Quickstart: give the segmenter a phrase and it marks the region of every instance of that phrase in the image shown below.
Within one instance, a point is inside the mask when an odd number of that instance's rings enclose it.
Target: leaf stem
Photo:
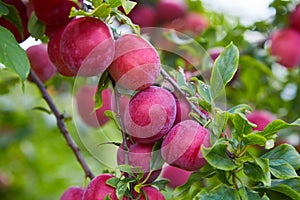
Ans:
[[[36,84],[42,95],[42,96],[55,116],[56,117],[57,125],[60,131],[63,135],[66,141],[68,146],[70,147],[74,154],[77,160],[81,166],[85,173],[85,176],[91,179],[95,177],[81,153],[79,148],[73,139],[71,135],[67,129],[64,120],[64,115],[60,113],[54,102],[47,91],[44,85],[35,73],[31,70],[29,75],[31,80]]]

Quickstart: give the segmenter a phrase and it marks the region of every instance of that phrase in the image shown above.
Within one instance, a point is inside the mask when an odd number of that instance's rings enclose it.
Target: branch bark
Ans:
[[[39,89],[42,95],[42,96],[48,105],[55,116],[56,117],[57,125],[60,131],[63,135],[68,145],[74,153],[77,160],[81,166],[85,173],[85,176],[91,179],[95,177],[81,153],[79,148],[73,139],[66,127],[64,120],[64,115],[60,113],[58,109],[47,91],[44,85],[35,73],[31,70],[29,76],[31,80],[31,81],[35,83]]]

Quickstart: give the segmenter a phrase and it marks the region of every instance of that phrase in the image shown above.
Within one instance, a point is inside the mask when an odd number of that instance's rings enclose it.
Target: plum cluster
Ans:
[[[288,69],[292,69],[300,65],[300,49],[299,45],[300,41],[300,5],[298,5],[289,15],[288,20],[289,24],[288,27],[278,30],[271,35],[271,45],[270,50],[271,54],[277,58],[277,62],[282,65]]]

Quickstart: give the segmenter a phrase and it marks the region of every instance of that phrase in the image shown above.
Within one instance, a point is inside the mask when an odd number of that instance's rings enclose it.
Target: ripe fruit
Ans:
[[[84,191],[84,189],[78,186],[72,186],[70,187],[66,190],[64,192],[60,198],[60,200],[82,200],[83,195]]]
[[[251,113],[247,113],[246,116],[249,121],[258,126],[256,127],[254,127],[253,130],[256,130],[261,131],[271,122],[277,118],[271,113],[265,110],[256,110]]]
[[[215,47],[210,49],[209,48],[208,52],[212,60],[215,61],[217,58],[221,53],[224,49],[224,47]]]
[[[119,147],[117,154],[117,159],[118,165],[122,165],[125,164],[125,155],[127,152],[128,156],[128,164],[134,167],[139,167],[143,170],[144,174],[141,180],[143,182],[148,175],[150,171],[150,163],[152,155],[153,143],[151,144],[142,144],[136,143],[134,144],[129,146],[129,151],[126,152],[122,146]],[[161,169],[154,169],[156,170],[152,171],[150,176],[146,182],[149,183],[153,182],[159,175],[161,171]]]
[[[188,103],[184,98],[175,98],[176,104],[176,119],[175,117],[174,125],[180,122],[185,120],[190,119],[189,114],[191,111],[190,105]]]
[[[139,199],[140,200],[147,200],[145,199],[152,200],[165,200],[165,198],[161,192],[155,188],[151,186],[144,186],[141,190],[140,194],[135,193],[135,198],[139,197],[139,195],[141,195]],[[146,199],[145,195],[146,193],[147,197]]]
[[[294,30],[300,31],[300,5],[297,5],[295,9],[292,12],[289,17],[290,27],[296,29]]]
[[[39,19],[41,21],[47,25],[53,25],[66,24],[71,20],[69,17],[70,12],[72,7],[80,8],[79,7],[74,1],[66,0],[42,0],[44,1],[38,0],[32,0],[32,2],[34,9],[36,15]],[[79,0],[79,5],[82,4],[82,0]]]
[[[159,75],[160,71],[160,59],[158,53],[150,43],[144,39],[136,35],[132,34],[127,34],[120,37],[116,42],[116,50],[114,60],[108,69],[109,72],[112,77],[117,83],[119,85],[127,89],[132,90],[141,90],[151,85],[155,82]]]
[[[54,76],[56,69],[55,67],[48,57],[47,46],[46,44],[39,44],[29,47],[26,51],[26,53],[30,62],[31,69],[33,70],[43,83],[44,82],[45,82]]]
[[[183,17],[185,14],[187,9],[186,4],[184,0],[160,0],[157,5],[157,14],[160,21],[166,22],[171,21],[177,18]]]
[[[279,63],[287,68],[293,68],[300,64],[300,49],[298,44],[300,44],[300,33],[292,29],[284,29],[274,33],[271,37],[271,54],[277,57]]]
[[[113,60],[115,49],[113,36],[111,31],[107,24],[98,19],[90,17],[82,17],[74,20],[69,23],[65,28],[61,36],[60,49],[61,57],[66,66],[74,73],[81,76],[95,76],[99,74],[104,72]]]
[[[29,37],[30,34],[29,33],[27,29],[28,20],[26,8],[25,4],[20,0],[4,0],[3,2],[10,5],[15,7],[17,10],[22,23],[23,30],[23,34],[21,33],[15,25],[6,19],[5,18],[4,16],[0,17],[0,25],[6,28],[10,31],[11,31],[14,36],[15,37],[17,42],[20,43],[22,42]]]
[[[101,174],[96,177],[89,183],[84,192],[82,200],[104,200],[107,195],[112,199],[110,200],[118,200],[117,196],[116,195],[116,189],[106,184],[106,181],[109,179],[114,177],[113,175],[109,174]]]
[[[146,5],[137,5],[129,14],[128,16],[131,18],[132,22],[140,26],[141,27],[152,27],[156,26],[157,20],[156,11],[153,7]]]
[[[192,172],[191,171],[187,171],[170,165],[166,165],[162,170],[162,178],[169,179],[170,182],[168,184],[169,187],[174,188],[175,188],[184,184],[185,184],[189,177]]]
[[[179,123],[172,128],[164,139],[162,144],[162,148],[161,150],[163,159],[169,164],[186,170],[191,171],[197,170],[203,166],[206,162],[202,155],[201,150],[201,146],[204,145],[205,147],[209,146],[209,131],[205,128],[200,125],[196,122],[192,120],[186,120]]]
[[[103,103],[101,108],[98,108],[95,112],[94,109],[95,103],[94,98],[95,92],[96,94],[97,87],[95,86],[83,85],[79,90],[76,95],[76,103],[78,111],[79,114],[84,122],[90,126],[96,128],[101,126],[105,124],[109,119],[104,114],[105,110],[111,110],[111,92],[108,88],[102,91],[102,103]]]
[[[139,92],[130,100],[128,108],[125,110],[124,119],[124,124],[127,131],[129,135],[131,135],[136,142],[146,144],[152,143],[158,140],[166,134],[172,126],[174,122],[176,114],[176,103],[174,98],[172,94],[168,91],[160,87],[152,86],[148,88]]]
[[[68,76],[75,76],[76,74],[67,67],[69,66],[66,66],[61,57],[60,48],[60,46],[61,36],[64,29],[64,27],[61,28],[61,29],[52,34],[49,40],[48,47],[48,54],[50,59],[55,66],[57,70],[61,75]]]

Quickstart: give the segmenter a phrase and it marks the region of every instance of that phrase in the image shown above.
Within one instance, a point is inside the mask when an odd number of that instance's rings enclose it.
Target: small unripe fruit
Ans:
[[[124,88],[131,90],[141,90],[146,88],[153,84],[157,79],[160,73],[160,59],[158,53],[150,43],[144,39],[136,35],[132,34],[127,34],[120,37],[116,42],[116,50],[114,60],[108,69],[109,73],[116,82],[116,83]]]
[[[70,187],[66,190],[65,190],[60,199],[61,200],[82,200],[83,195],[84,191],[84,189],[78,186],[73,186],[71,187]]]
[[[65,65],[75,74],[82,76],[94,76],[98,75],[102,73],[106,70],[113,60],[115,49],[113,36],[111,31],[107,24],[98,19],[90,17],[82,17],[74,20],[69,23],[65,28],[61,36],[60,45],[60,49],[61,57]]]
[[[156,86],[152,86],[148,88],[139,92],[130,100],[128,108],[125,110],[124,119],[124,124],[127,131],[129,135],[131,135],[136,142],[141,143],[147,144],[152,143],[158,140],[164,136],[169,130],[172,126],[174,122],[176,114],[176,103],[172,93],[171,93],[165,89]]]
[[[74,2],[70,0],[42,0],[44,1],[38,0],[32,0],[33,7],[36,14],[40,21],[41,21],[47,25],[53,25],[66,24],[71,20],[69,17],[72,6],[78,8],[82,5],[78,5]],[[82,0],[79,0],[80,4],[82,4]]]
[[[253,130],[256,130],[261,131],[271,122],[277,118],[273,115],[273,114],[268,111],[264,110],[256,110],[251,113],[247,113],[246,116],[249,121],[258,126],[256,127],[254,127]]]
[[[121,165],[125,164],[125,154],[129,155],[128,156],[128,164],[132,166],[133,167],[140,167],[144,174],[141,180],[143,182],[150,172],[150,163],[152,155],[153,144],[142,144],[137,143],[133,144],[128,147],[130,149],[126,152],[122,146],[119,147],[117,154],[117,159],[118,165]],[[161,169],[153,169],[150,176],[147,180],[146,182],[149,183],[153,182],[159,175],[161,171]]]
[[[161,153],[163,158],[168,164],[190,171],[194,171],[200,169],[206,162],[202,155],[201,146],[207,147],[210,145],[209,136],[209,131],[205,128],[200,125],[196,122],[192,120],[186,120],[179,123],[172,128],[168,133],[164,139],[162,145]]]
[[[114,177],[113,175],[109,174],[101,174],[96,177],[89,183],[84,192],[82,200],[104,200],[106,196],[109,196],[111,200],[118,200],[117,196],[116,195],[116,189],[106,184],[106,181],[109,179]],[[122,198],[125,199],[127,198]]]
[[[174,188],[175,188],[184,184],[185,184],[189,177],[192,172],[181,169],[180,168],[169,165],[168,165],[164,167],[163,167],[161,175],[162,178],[169,179],[170,182],[168,184],[169,187]]]
[[[97,128],[103,125],[110,119],[103,114],[107,110],[111,110],[111,92],[108,88],[102,91],[102,107],[97,109],[96,111],[94,110],[95,104],[94,96],[98,87],[94,86],[84,85],[84,86],[80,88],[76,95],[76,103],[79,115],[85,123],[92,127]]]
[[[55,75],[56,69],[52,62],[50,60],[48,56],[47,45],[45,44],[39,44],[29,47],[26,51],[26,53],[30,62],[30,64],[31,68],[40,79],[43,82],[45,82],[51,78]]]
[[[277,57],[279,63],[289,69],[293,68],[300,64],[300,46],[299,48],[300,40],[300,33],[292,29],[283,29],[285,30],[280,30],[274,33],[271,37],[271,49],[270,47],[271,54]]]
[[[17,9],[19,16],[21,20],[23,31],[23,35],[16,26],[12,23],[6,19],[5,20],[4,16],[0,16],[0,26],[2,26],[8,29],[13,34],[16,39],[17,42],[20,43],[22,42],[29,37],[30,34],[29,33],[27,28],[28,24],[28,18],[25,4],[20,0],[4,0],[3,3],[5,3],[15,7]]]

